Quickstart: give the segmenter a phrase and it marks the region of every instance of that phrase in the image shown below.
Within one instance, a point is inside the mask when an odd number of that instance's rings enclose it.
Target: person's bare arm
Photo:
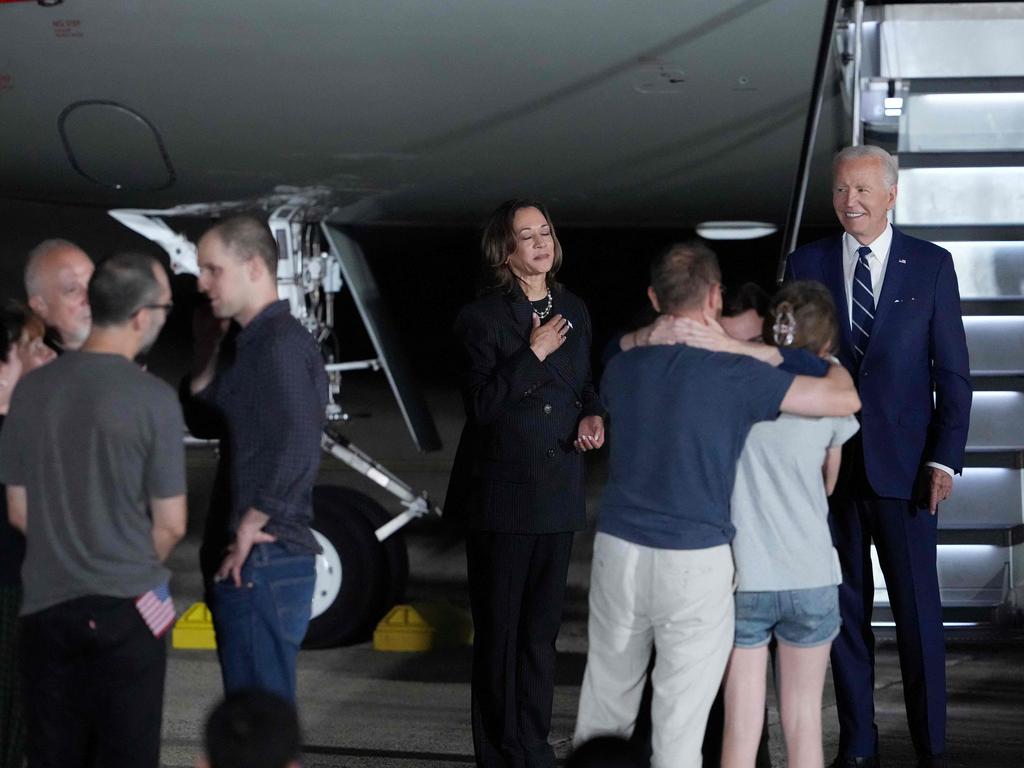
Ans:
[[[25,534],[27,524],[27,494],[25,486],[20,486],[8,485],[6,488],[6,495],[8,511],[8,521],[15,528]]]
[[[844,416],[851,415],[860,409],[861,403],[849,373],[842,366],[833,364],[826,375],[821,378],[805,376],[796,376],[789,388],[780,406],[780,411],[798,415],[819,417],[824,416]]]
[[[165,561],[178,542],[182,539],[186,532],[187,516],[186,495],[163,498],[150,498],[149,502],[152,519],[152,537],[155,551],[160,561]]]
[[[827,496],[831,496],[835,488],[838,477],[841,461],[841,456],[842,450],[841,446],[827,448],[826,457],[822,467],[824,484]]]
[[[707,326],[690,319],[679,319],[677,329],[679,341],[689,346],[716,352],[724,352],[749,356],[776,367],[784,361],[778,348],[772,345],[735,339],[729,336],[717,321],[709,318]]]
[[[621,337],[619,345],[621,351],[626,351],[634,347],[643,346],[675,344],[683,341],[680,335],[681,320],[664,313],[651,323]]]

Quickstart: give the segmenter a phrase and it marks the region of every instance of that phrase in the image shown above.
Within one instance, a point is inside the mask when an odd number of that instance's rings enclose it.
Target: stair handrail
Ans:
[[[805,200],[810,171],[810,167],[824,95],[827,71],[834,42],[836,19],[844,0],[827,0],[811,94],[811,100],[806,120],[797,173],[790,200],[783,237],[782,250],[776,276],[777,282],[781,284],[785,274],[788,255],[795,249]]]
[[[852,67],[853,71],[852,85],[853,89],[852,97],[851,134],[851,146],[858,146],[863,143],[863,122],[861,118],[862,106],[862,93],[861,82],[863,47],[863,28],[864,0],[854,0],[854,38]]]

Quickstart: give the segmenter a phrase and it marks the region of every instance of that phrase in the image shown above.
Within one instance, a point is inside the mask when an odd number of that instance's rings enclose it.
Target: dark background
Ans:
[[[346,230],[362,245],[414,370],[422,385],[457,386],[458,358],[450,332],[458,308],[474,296],[479,272],[479,227],[353,227]],[[634,327],[646,308],[647,269],[651,258],[672,243],[695,236],[691,229],[558,228],[558,210],[551,211],[565,255],[559,281],[586,301],[593,321],[595,365],[606,342],[616,331]],[[122,249],[144,250],[166,259],[163,250],[124,227],[100,209],[0,200],[0,298],[23,298],[22,271],[27,252],[44,238],[62,237],[78,244],[97,261]],[[195,280],[188,275],[173,278],[175,309],[148,362],[151,370],[174,383],[186,372],[190,354],[190,307],[195,298]],[[718,255],[727,286],[753,280],[771,291],[781,248],[781,235],[747,241],[716,241],[709,244]],[[360,359],[375,356],[349,297],[343,290],[336,306],[343,359]],[[195,240],[210,223],[208,219],[167,219],[169,225]],[[828,230],[802,231],[802,243],[826,235]]]

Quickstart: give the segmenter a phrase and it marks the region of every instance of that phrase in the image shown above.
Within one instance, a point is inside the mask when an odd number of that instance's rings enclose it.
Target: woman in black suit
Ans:
[[[485,291],[460,312],[454,329],[467,358],[463,391],[467,420],[456,455],[446,502],[446,514],[459,516],[466,525],[469,587],[475,630],[472,690],[472,722],[477,765],[490,767],[547,768],[554,765],[554,754],[548,742],[554,681],[555,641],[559,630],[573,532],[585,526],[582,452],[601,447],[604,441],[603,412],[592,383],[590,369],[591,323],[584,302],[554,281],[563,256],[550,219],[542,204],[514,199],[501,205],[492,215],[483,234]]]

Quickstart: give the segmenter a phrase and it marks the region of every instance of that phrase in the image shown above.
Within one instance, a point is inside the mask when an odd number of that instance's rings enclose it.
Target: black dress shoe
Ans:
[[[935,755],[930,755],[918,756],[917,763],[918,768],[946,768],[947,764],[944,754],[939,754]]]
[[[880,768],[880,763],[879,758],[876,754],[875,756],[861,757],[837,756],[834,761],[830,764],[829,768]]]

